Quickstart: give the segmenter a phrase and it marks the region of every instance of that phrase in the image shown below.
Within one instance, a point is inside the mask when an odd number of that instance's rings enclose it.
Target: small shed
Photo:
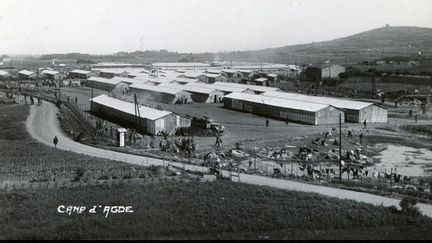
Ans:
[[[191,122],[190,118],[184,117],[165,110],[160,110],[141,105],[139,107],[139,119],[137,119],[134,103],[113,98],[106,95],[101,95],[89,100],[92,102],[91,109],[92,113],[118,124],[135,129],[137,126],[144,132],[148,134],[155,135],[160,134],[162,131],[172,135],[179,127],[190,127]]]

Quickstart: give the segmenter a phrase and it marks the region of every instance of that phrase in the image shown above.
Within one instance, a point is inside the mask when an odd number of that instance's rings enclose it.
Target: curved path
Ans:
[[[26,122],[26,126],[27,130],[33,138],[49,146],[53,146],[52,141],[55,135],[59,138],[58,148],[97,157],[115,160],[138,165],[163,165],[168,162],[159,159],[151,158],[101,149],[85,145],[74,141],[65,135],[61,129],[56,114],[58,110],[54,104],[48,102],[44,102],[39,106],[33,105],[30,110],[30,114]],[[318,193],[324,195],[344,199],[348,199],[378,205],[390,206],[393,205],[398,206],[400,200],[366,193],[347,190],[303,183],[287,180],[254,175],[240,174],[240,181],[244,183],[271,187],[289,190]],[[195,171],[208,171],[207,167],[170,162],[172,165]],[[424,204],[418,204],[418,206],[425,215],[432,217],[432,205]],[[229,171],[221,171],[224,175],[229,176]]]

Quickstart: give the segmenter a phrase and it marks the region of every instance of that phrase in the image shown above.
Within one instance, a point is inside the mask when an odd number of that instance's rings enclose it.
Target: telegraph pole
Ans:
[[[342,181],[342,174],[341,153],[342,155],[341,149],[342,145],[341,147],[342,142],[341,139],[342,139],[341,124],[341,112],[339,115],[339,168],[340,176],[339,180],[340,178],[340,184]]]
[[[91,100],[90,107],[90,111],[92,111],[92,106],[94,94],[93,91],[94,82],[92,79],[91,84]]]

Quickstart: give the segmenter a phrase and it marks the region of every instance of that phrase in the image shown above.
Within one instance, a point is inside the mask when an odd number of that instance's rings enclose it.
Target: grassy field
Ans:
[[[308,193],[293,192],[228,182],[197,183],[175,182],[161,182],[142,186],[85,187],[77,189],[49,190],[36,193],[20,192],[1,194],[2,216],[0,235],[5,239],[257,239],[261,238],[276,239],[432,239],[432,219],[416,216],[408,216],[393,212],[388,208],[375,206],[344,200],[334,199]],[[70,205],[91,207],[95,205],[112,206],[116,205],[133,206],[134,213],[129,214],[112,214],[107,217],[99,211],[95,214],[88,213],[67,215],[56,212],[58,205]]]
[[[6,184],[37,182],[47,182],[68,183],[71,181],[82,181],[86,183],[90,181],[95,180],[114,178],[134,178],[157,177],[166,175],[166,170],[159,168],[155,168],[147,169],[141,166],[126,164],[121,162],[93,157],[67,151],[55,149],[39,143],[33,140],[27,132],[25,126],[25,121],[29,111],[29,106],[21,105],[6,105],[2,104],[0,108],[0,185],[4,188]]]
[[[125,180],[120,184],[93,185],[84,183],[78,187],[58,187],[37,190],[25,189],[15,189],[11,191],[0,190],[0,239],[7,239],[431,239],[432,219],[418,216],[407,216],[389,209],[346,200],[340,200],[317,195],[228,182],[198,183],[199,182],[157,181],[138,185]],[[79,168],[84,172],[107,167],[119,171],[132,166],[118,162],[93,158],[88,156],[53,149],[33,141],[25,131],[24,122],[29,108],[23,105],[0,105],[0,128],[1,132],[0,149],[0,166],[4,172],[7,167],[11,173],[27,164],[34,165],[29,170],[37,169],[40,161],[50,170],[66,168],[74,171]],[[90,207],[94,205],[113,206],[133,206],[134,214],[111,214],[105,219],[102,213],[91,214],[87,213],[68,215],[56,213],[59,205],[85,206]],[[159,172],[153,176],[162,176]]]
[[[431,135],[432,129],[432,125],[405,125],[401,127],[404,130],[414,134],[428,135],[428,137],[430,133]]]

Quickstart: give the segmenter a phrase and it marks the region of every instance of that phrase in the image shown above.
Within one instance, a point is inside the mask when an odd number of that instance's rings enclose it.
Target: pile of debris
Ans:
[[[341,157],[344,161],[369,166],[374,164],[374,163],[373,159],[363,154],[362,155],[362,150],[359,146],[354,150],[344,150],[342,149],[341,153]],[[332,160],[339,160],[339,151],[335,149],[333,149],[328,151],[326,158]]]
[[[257,155],[262,158],[266,158],[280,160],[288,160],[292,158],[293,157],[293,153],[285,148],[275,147],[272,147],[268,148],[264,148],[259,151],[258,151]]]

